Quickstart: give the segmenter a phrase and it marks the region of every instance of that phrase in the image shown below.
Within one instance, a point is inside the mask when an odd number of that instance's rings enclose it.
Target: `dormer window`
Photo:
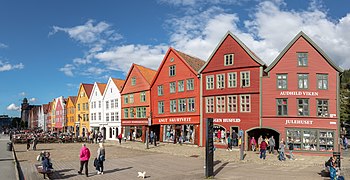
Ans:
[[[131,81],[131,85],[134,86],[136,85],[136,77],[132,77]]]
[[[225,55],[224,56],[224,64],[225,66],[229,66],[234,64],[234,54],[227,54]]]
[[[298,53],[297,54],[298,66],[307,66],[308,64],[308,53],[304,52],[300,52]]]

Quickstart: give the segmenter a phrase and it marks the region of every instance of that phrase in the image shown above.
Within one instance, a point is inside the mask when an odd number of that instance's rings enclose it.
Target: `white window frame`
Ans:
[[[164,85],[158,85],[158,96],[160,96],[164,95],[163,86]]]
[[[228,83],[228,88],[236,88],[237,86],[237,72],[232,72],[227,74],[228,78],[227,78],[228,80],[227,85]]]
[[[195,112],[195,98],[188,98],[187,101],[187,111],[190,112]]]
[[[212,96],[210,97],[205,97],[206,107],[206,113],[212,113],[216,112],[214,110],[214,97]]]
[[[186,112],[186,99],[182,98],[180,99],[178,99],[178,112]]]
[[[178,92],[184,92],[185,88],[184,87],[184,80],[179,80],[178,83]]]
[[[164,101],[158,101],[158,114],[164,114]]]
[[[228,95],[227,98],[227,112],[230,113],[236,113],[237,111],[237,95]]]
[[[206,76],[206,90],[210,90],[214,89],[214,75],[210,75]]]
[[[169,85],[169,89],[170,93],[176,93],[176,82],[170,82]]]
[[[226,97],[224,96],[216,96],[216,113],[224,113],[226,112],[225,107],[226,101]]]
[[[240,79],[241,87],[250,87],[250,71],[242,71],[244,72],[240,72]]]
[[[240,95],[240,112],[251,112],[251,96],[246,94],[242,95]],[[246,100],[247,102],[247,97],[249,97],[249,101],[247,103]],[[250,108],[249,109],[249,110],[246,109]]]
[[[186,87],[187,85],[187,90],[194,90],[194,79],[193,78],[191,79],[187,79],[187,81],[186,84],[187,82]]]
[[[224,66],[230,66],[234,64],[234,54],[225,54],[224,57]]]
[[[175,99],[171,100],[170,101],[170,113],[176,113],[177,105],[177,100]]]
[[[172,77],[176,75],[176,65],[173,65],[169,66],[169,76]]]
[[[225,88],[225,74],[217,74],[216,77],[216,87],[217,89],[221,89]]]

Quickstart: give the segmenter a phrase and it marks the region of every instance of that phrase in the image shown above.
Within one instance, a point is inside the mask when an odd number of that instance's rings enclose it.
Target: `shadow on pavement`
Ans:
[[[104,171],[104,174],[108,173],[112,173],[115,172],[129,169],[134,168],[132,167],[127,167],[125,168],[118,168],[110,170]]]
[[[215,176],[228,164],[230,163],[228,162],[226,162],[222,164],[219,168],[214,171],[214,176]]]
[[[0,159],[0,161],[12,161],[14,159]]]

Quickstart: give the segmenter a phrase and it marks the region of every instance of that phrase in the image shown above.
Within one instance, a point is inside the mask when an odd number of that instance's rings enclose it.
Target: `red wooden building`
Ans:
[[[205,142],[205,118],[214,118],[214,143],[224,145],[227,143],[227,137],[235,131],[237,134],[239,130],[249,131],[260,127],[260,100],[261,78],[266,64],[258,58],[243,42],[230,32],[227,32],[200,71],[201,75],[203,115],[202,120],[202,146]]]
[[[166,142],[173,142],[175,143],[182,139],[184,143],[198,144],[200,131],[199,125],[200,123],[200,94],[198,74],[198,70],[204,65],[204,61],[171,48],[169,48],[151,84],[151,96],[152,118],[152,130],[156,132],[159,140]]]
[[[342,71],[311,39],[301,31],[284,49],[268,68],[265,71],[269,74],[263,78],[262,95],[262,126],[266,129],[268,129],[279,135],[279,140],[283,140],[287,143],[292,140],[295,146],[295,150],[299,150],[305,152],[331,152],[338,149],[338,140],[337,142],[339,123],[339,76]]]
[[[133,64],[130,69],[127,76],[124,84],[121,90],[122,99],[121,109],[122,107],[122,120],[121,118],[122,130],[126,137],[131,134],[131,137],[135,133],[135,139],[140,140],[144,142],[145,140],[146,129],[148,125],[148,118],[150,118],[150,114],[151,110],[150,105],[151,101],[150,92],[150,85],[157,71],[141,66],[142,65]]]

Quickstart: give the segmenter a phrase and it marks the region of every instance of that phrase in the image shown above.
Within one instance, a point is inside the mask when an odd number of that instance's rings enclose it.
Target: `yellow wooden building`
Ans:
[[[76,120],[75,108],[76,104],[77,96],[70,96],[67,98],[66,109],[66,121],[67,119],[66,127],[65,127],[67,131],[66,132],[72,133],[74,132],[74,128]]]
[[[86,137],[88,131],[90,131],[89,116],[89,99],[93,88],[93,84],[89,84],[81,83],[79,89],[77,96],[76,104],[75,109],[75,121],[76,119],[75,126],[75,132],[78,133],[79,131],[79,135],[83,137]]]

